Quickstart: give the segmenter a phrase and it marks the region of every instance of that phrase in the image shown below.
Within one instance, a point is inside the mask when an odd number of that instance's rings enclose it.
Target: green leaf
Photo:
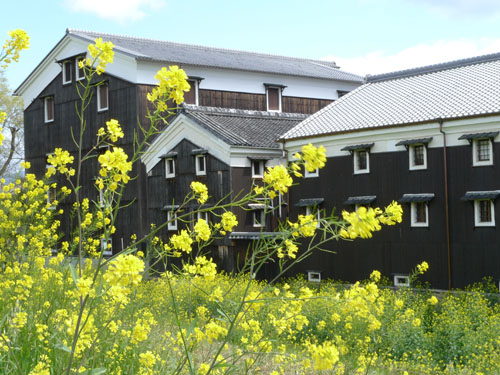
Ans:
[[[77,286],[77,283],[78,277],[77,277],[75,269],[72,263],[69,263],[69,266],[70,270],[75,286]]]
[[[82,373],[82,374],[93,375],[98,375],[105,374],[107,372],[106,368],[104,368],[100,367],[102,368],[97,368],[90,370],[88,370]]]
[[[53,347],[56,349],[59,349],[65,351],[69,353],[71,353],[71,349],[68,347],[62,344],[57,344]]]

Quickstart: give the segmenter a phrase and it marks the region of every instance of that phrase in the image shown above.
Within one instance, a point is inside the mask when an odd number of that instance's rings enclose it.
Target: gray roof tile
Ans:
[[[500,54],[465,60],[462,65],[457,62],[437,65],[433,71],[430,67],[406,71],[405,76],[400,72],[384,75],[385,79],[381,78],[363,85],[314,114],[284,135],[282,139],[289,139],[383,127],[427,122],[439,119],[451,119],[490,114],[500,113]]]
[[[363,83],[363,77],[339,70],[337,65],[333,62],[306,59],[234,50],[192,45],[156,40],[72,29],[68,29],[67,33],[91,42],[96,38],[101,37],[105,40],[113,43],[115,48],[140,60],[158,61],[173,64],[181,64],[260,72],[265,72],[288,75],[309,77]]]

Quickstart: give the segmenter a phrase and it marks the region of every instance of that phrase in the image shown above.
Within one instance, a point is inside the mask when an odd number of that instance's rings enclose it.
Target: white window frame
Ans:
[[[165,158],[165,176],[167,179],[170,178],[174,178],[176,174],[175,173],[175,158]],[[172,170],[170,170],[169,165],[170,160],[172,163]]]
[[[306,211],[305,209],[306,216],[311,215],[314,213],[314,207],[316,207],[316,215],[317,223],[316,227],[318,228],[320,227],[321,219],[321,210],[316,206],[306,206]]]
[[[478,227],[494,227],[495,225],[495,212],[494,201],[491,199],[476,199],[478,200],[474,200],[474,218],[475,226]],[[491,221],[485,222],[480,221],[480,202],[483,201],[487,201],[490,203]]]
[[[410,278],[408,274],[395,274],[393,278],[393,282],[395,287],[409,287],[410,285]]]
[[[99,193],[99,206],[100,208],[104,208],[105,206],[105,198],[104,189],[98,189]]]
[[[309,283],[310,282],[315,282],[320,283],[321,281],[321,272],[317,271],[307,271],[307,275]]]
[[[207,165],[206,154],[200,154],[195,156],[195,163],[196,175],[199,176],[204,176],[206,175]],[[204,170],[200,170],[199,167],[199,159],[200,159],[203,158]]]
[[[105,238],[101,238],[101,251],[102,251],[104,256],[111,256],[112,254],[112,238],[108,238],[107,241]],[[111,250],[108,250],[108,248],[111,248]]]
[[[49,186],[49,188],[47,191],[47,204],[51,204],[55,201],[57,200],[57,188],[55,187]],[[56,208],[56,206],[51,206],[47,209],[51,210],[55,210]]]
[[[173,210],[169,210],[167,213],[167,222],[168,220],[167,229],[170,230],[177,230],[177,215],[175,211]]]
[[[195,91],[195,101],[194,105],[199,106],[199,81],[194,79],[188,79],[188,83],[191,85],[194,85]]]
[[[278,86],[267,86],[266,89],[266,110],[269,112],[282,112],[282,88]],[[274,109],[273,110],[269,109],[269,94],[268,96],[269,89],[274,89],[278,90],[278,110]]]
[[[85,78],[85,74],[82,74],[82,76],[80,76],[79,63],[79,61],[84,60],[85,60],[85,57],[77,57],[75,60],[75,81],[79,81]]]
[[[203,219],[204,220],[208,223],[209,223],[208,216],[208,212],[206,211],[201,211],[197,212],[197,220]]]
[[[353,155],[354,170],[354,174],[363,174],[370,173],[370,153],[369,149],[360,149],[358,150],[354,150]],[[358,167],[358,163],[359,155],[361,151],[366,152],[366,168],[364,169],[359,169]]]
[[[316,168],[316,170],[312,172],[308,171],[304,165],[304,178],[310,178],[319,177],[319,168]]]
[[[71,64],[72,62],[71,60],[67,60],[62,63],[62,81],[63,85],[68,84],[72,82],[72,76],[69,77],[69,80],[68,77],[66,75],[66,66],[67,64]],[[72,69],[71,65],[69,71],[71,75]]]
[[[263,160],[251,160],[252,178],[263,178],[265,167],[265,161]],[[255,173],[255,165],[258,165],[259,173]]]
[[[259,228],[265,227],[265,219],[266,221],[265,214],[265,210],[263,209],[254,209],[252,213],[253,228],[254,227]],[[259,212],[261,216],[261,221],[258,221],[257,218],[257,212]]]
[[[429,227],[429,221],[428,206],[428,202],[411,202],[411,226],[414,227]],[[424,204],[425,210],[425,222],[417,222],[417,205],[419,204]]]
[[[101,84],[97,86],[97,111],[100,112],[107,111],[109,108],[109,87],[107,82],[103,83],[101,83]],[[107,106],[105,107],[101,107],[101,89],[102,87],[106,87],[106,100]]]
[[[54,122],[55,116],[55,103],[54,96],[46,96],[44,99],[44,121],[45,123],[49,123]],[[50,120],[48,117],[48,104],[49,98],[52,102],[52,117]]]
[[[473,139],[472,145],[473,161],[473,166],[484,166],[493,165],[493,143],[491,138],[479,138],[477,139]],[[483,140],[488,140],[489,150],[489,156],[490,156],[489,160],[482,161],[478,160],[478,153],[477,155],[479,141],[485,141]]]
[[[423,170],[427,169],[427,148],[426,144],[420,143],[416,144],[414,144],[409,146],[409,170]],[[415,148],[422,146],[424,151],[423,154],[423,164],[421,165],[414,165]]]

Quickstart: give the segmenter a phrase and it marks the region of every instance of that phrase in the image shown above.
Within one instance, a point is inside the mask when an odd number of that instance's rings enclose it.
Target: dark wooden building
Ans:
[[[326,147],[328,160],[325,168],[290,190],[292,218],[304,210],[296,204],[307,198],[316,198],[320,208],[329,213],[335,208],[338,215],[343,209],[352,211],[359,205],[386,206],[394,200],[401,202],[404,210],[403,223],[393,227],[385,227],[370,240],[341,241],[333,243],[330,248],[338,254],[318,253],[299,266],[298,273],[313,269],[325,277],[352,281],[367,278],[372,270],[377,269],[397,283],[405,283],[411,271],[420,262],[427,261],[431,268],[421,278],[437,288],[458,288],[479,281],[487,275],[500,280],[500,232],[496,222],[500,191],[500,81],[500,53],[368,78],[368,82],[304,121],[281,138],[290,155],[309,142]]]

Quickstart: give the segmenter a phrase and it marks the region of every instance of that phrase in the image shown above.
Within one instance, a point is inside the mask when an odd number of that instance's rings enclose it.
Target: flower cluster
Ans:
[[[181,230],[179,234],[175,234],[171,236],[170,241],[175,249],[183,251],[189,254],[192,250],[192,245],[193,241],[188,231],[183,229],[184,230]]]
[[[169,66],[169,69],[164,67],[157,72],[155,78],[158,82],[158,86],[152,90],[153,91],[146,96],[148,100],[156,105],[160,111],[165,111],[168,109],[166,101],[172,100],[179,105],[184,101],[184,92],[190,91],[190,86],[187,80],[187,76],[185,72],[177,66]]]
[[[122,148],[114,147],[112,151],[108,150],[103,154],[99,156],[98,160],[101,165],[101,168],[99,173],[101,177],[110,178],[111,182],[108,188],[113,191],[116,190],[120,181],[126,184],[130,179],[128,174],[132,169],[132,163],[128,159],[127,155]],[[100,189],[105,188],[102,179],[98,179],[97,184]]]
[[[60,148],[56,148],[53,154],[52,154],[47,157],[47,162],[54,168],[49,168],[47,171],[47,176],[49,177],[54,173],[56,168],[61,174],[66,174],[72,177],[75,173],[75,170],[72,168],[68,168],[67,166],[72,164],[75,158],[71,156],[69,152]]]
[[[184,272],[191,275],[196,276],[196,275],[204,277],[209,280],[213,280],[217,274],[216,265],[212,260],[213,259],[208,259],[204,256],[199,256],[195,258],[194,264],[190,264],[188,263],[184,264],[183,269]]]
[[[4,43],[3,48],[0,54],[0,68],[4,69],[13,61],[18,62],[20,55],[20,51],[24,50],[29,48],[29,36],[24,30],[20,29],[16,29],[8,32],[10,38]]]
[[[221,224],[223,228],[224,231],[228,231],[230,232],[237,224],[238,226],[238,222],[235,215],[231,212],[224,212],[222,215]]]
[[[192,181],[190,185],[191,189],[197,198],[197,200],[200,204],[204,204],[208,199],[208,190],[206,185],[200,182],[196,181]]]
[[[211,233],[210,227],[205,219],[200,218],[196,223],[194,226],[194,231],[196,235],[196,241],[207,241],[210,239]]]
[[[302,154],[298,153],[294,155],[295,158],[304,162],[304,166],[307,171],[313,172],[319,169],[323,168],[326,162],[326,151],[323,146],[315,147],[310,143],[302,147]]]
[[[124,134],[118,121],[114,119],[112,119],[106,122],[107,130],[107,134],[112,142],[116,142],[119,138],[123,138]],[[102,137],[106,136],[106,132],[103,127],[98,130],[97,136]]]
[[[290,176],[286,167],[282,165],[278,165],[273,167],[269,167],[264,174],[263,182],[275,191],[269,191],[269,195],[272,199],[276,196],[276,192],[283,194],[288,193],[288,188],[292,185],[293,181],[292,177]]]
[[[97,73],[99,75],[103,73],[108,63],[112,63],[114,58],[114,53],[113,48],[114,46],[112,42],[104,42],[102,38],[95,38],[95,44],[89,44],[88,49],[89,53],[92,59],[88,58],[79,62],[79,67],[83,69],[84,65],[90,67],[94,66]]]

